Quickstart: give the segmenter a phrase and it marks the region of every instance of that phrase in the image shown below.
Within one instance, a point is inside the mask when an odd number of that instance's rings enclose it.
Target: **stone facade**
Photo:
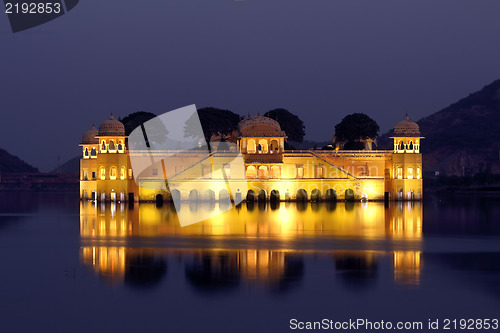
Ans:
[[[204,152],[190,151],[170,152],[169,163],[156,163],[144,170],[139,177],[134,177],[130,160],[135,155],[140,156],[140,151],[129,152],[123,124],[111,116],[97,130],[93,128],[84,134],[81,145],[82,149],[80,190],[82,199],[105,201],[162,201],[177,198],[188,201],[217,200],[224,198],[255,200],[302,200],[306,201],[337,200],[422,200],[422,156],[420,150],[420,136],[418,125],[408,118],[397,124],[394,131],[394,149],[390,151],[370,150],[353,151],[333,150],[302,150],[284,151],[286,136],[277,122],[269,118],[260,116],[246,118],[240,122],[236,143],[243,157],[244,168],[225,163],[218,171],[214,167],[214,160],[228,158],[238,153],[231,151],[222,151],[215,149],[208,155]],[[169,184],[163,175],[169,175]],[[160,155],[166,152],[156,152]]]

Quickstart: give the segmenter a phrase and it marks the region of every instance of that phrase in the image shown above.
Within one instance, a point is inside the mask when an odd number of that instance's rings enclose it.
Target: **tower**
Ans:
[[[239,134],[238,143],[244,158],[246,165],[246,177],[263,179],[274,178],[281,178],[282,172],[281,164],[283,163],[284,143],[286,139],[286,135],[277,121],[267,117],[261,116],[254,116],[242,120],[239,124]]]
[[[414,122],[406,115],[405,119],[397,124],[394,129],[394,142],[392,178],[392,198],[399,200],[418,200],[422,199],[423,188],[422,175],[422,156],[420,150],[420,146],[421,138],[418,124]]]
[[[84,133],[80,146],[82,147],[82,157],[80,161],[80,197],[83,199],[91,199],[95,201],[97,188],[96,186],[97,174],[97,160],[99,141],[97,137],[98,131],[93,124],[91,129]]]
[[[80,164],[80,198],[103,201],[124,201],[128,199],[127,195],[131,182],[129,181],[132,177],[126,143],[125,129],[123,124],[111,115],[110,118],[101,123],[98,131],[94,126],[82,136],[82,156]]]
[[[128,176],[129,162],[126,145],[125,127],[122,123],[114,118],[112,113],[109,118],[100,124],[97,137],[99,154],[98,161],[97,186],[99,194],[98,200],[107,201],[122,201],[126,200],[126,193],[128,193]]]

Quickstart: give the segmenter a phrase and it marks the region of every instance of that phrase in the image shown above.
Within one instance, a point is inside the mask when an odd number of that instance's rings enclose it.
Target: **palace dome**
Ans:
[[[93,125],[91,129],[87,131],[83,134],[82,141],[83,144],[97,144],[99,143],[99,139],[96,137],[99,133],[95,126]]]
[[[260,116],[252,116],[254,117],[249,117],[242,120],[238,124],[240,135],[244,137],[286,137],[285,132],[281,130],[281,128],[278,122],[268,117]]]
[[[120,121],[116,120],[112,114],[111,114],[109,119],[106,120],[100,124],[99,129],[99,136],[125,136],[125,130],[124,126]]]
[[[394,135],[397,136],[420,136],[420,134],[419,125],[415,122],[414,122],[406,115],[405,119],[396,124],[395,128],[394,129]]]

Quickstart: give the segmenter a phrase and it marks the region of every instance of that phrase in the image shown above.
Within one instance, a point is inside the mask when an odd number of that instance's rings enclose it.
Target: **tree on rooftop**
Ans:
[[[267,112],[263,115],[275,120],[280,124],[281,129],[285,132],[288,137],[288,140],[297,142],[302,143],[305,135],[305,126],[302,120],[296,115],[283,108],[278,108]]]
[[[379,125],[371,118],[365,114],[361,113],[354,113],[343,118],[343,120],[335,126],[335,136],[337,141],[344,143],[344,149],[363,149],[364,146],[362,142],[367,139],[374,139],[377,137],[379,129]]]
[[[132,131],[147,122],[155,118],[158,120],[154,120],[148,123],[148,127],[147,134],[148,141],[152,142],[161,143],[165,141],[168,134],[168,131],[164,124],[161,121],[154,113],[142,111],[138,111],[130,114],[119,120],[124,124],[125,130],[125,135],[129,136]]]
[[[198,118],[203,131],[204,139],[208,144],[212,136],[222,136],[220,137],[231,135],[238,127],[238,123],[243,118],[239,115],[229,110],[220,109],[212,107],[206,107],[198,110],[197,113],[198,117],[193,116],[186,121],[186,125],[184,129],[187,136],[198,137]]]

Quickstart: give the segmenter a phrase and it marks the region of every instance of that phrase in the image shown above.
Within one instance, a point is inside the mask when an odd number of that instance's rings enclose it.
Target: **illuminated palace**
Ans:
[[[335,150],[285,150],[284,145],[287,137],[277,121],[263,116],[248,117],[241,121],[234,136],[243,158],[244,168],[240,165],[224,164],[222,173],[214,169],[213,160],[226,153],[214,147],[208,159],[206,153],[194,151],[180,151],[166,163],[154,164],[141,173],[136,182],[133,174],[130,157],[138,151],[129,152],[127,138],[123,124],[112,116],[99,126],[98,130],[94,127],[83,135],[82,144],[80,198],[102,201],[163,201],[177,198],[188,201],[208,200],[215,201],[224,198],[280,201],[295,200],[299,201],[344,200],[422,200],[422,158],[420,150],[420,135],[419,126],[407,117],[395,126],[393,138],[394,146],[393,150],[372,150],[368,144],[367,149],[357,151]],[[166,184],[163,176],[166,172],[173,175]],[[176,179],[180,179],[173,190],[169,190],[168,183],[172,189]],[[156,182],[166,186],[149,186]],[[240,188],[245,189],[245,193],[240,193]]]

